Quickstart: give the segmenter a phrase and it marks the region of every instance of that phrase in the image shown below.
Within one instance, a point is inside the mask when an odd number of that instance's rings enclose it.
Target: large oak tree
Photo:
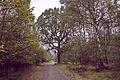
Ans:
[[[36,24],[38,28],[38,29],[40,32],[40,36],[42,43],[48,47],[49,47],[49,50],[53,50],[57,53],[58,63],[60,63],[60,58],[62,53],[62,49],[61,49],[63,45],[67,43],[67,42],[73,35],[76,31],[76,28],[74,27],[73,26],[74,23],[72,22],[72,18],[67,15],[64,13],[62,12],[64,12],[64,8],[63,7],[59,8],[61,9],[57,8],[47,10],[43,13],[42,14],[38,19]]]

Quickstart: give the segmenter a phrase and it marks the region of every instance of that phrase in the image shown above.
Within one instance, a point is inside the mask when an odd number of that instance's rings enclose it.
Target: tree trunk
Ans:
[[[57,59],[59,65],[60,62],[61,64],[61,59],[60,61],[61,57],[61,51],[62,50],[58,49],[57,57],[58,61]]]
[[[56,55],[58,56],[58,64],[61,63],[60,58],[60,54]]]

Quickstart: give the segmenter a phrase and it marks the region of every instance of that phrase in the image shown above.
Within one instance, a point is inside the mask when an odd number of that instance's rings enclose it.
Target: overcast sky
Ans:
[[[31,7],[35,7],[33,13],[35,15],[36,19],[40,16],[42,12],[43,12],[47,9],[56,7],[60,7],[60,5],[59,0],[31,0]]]

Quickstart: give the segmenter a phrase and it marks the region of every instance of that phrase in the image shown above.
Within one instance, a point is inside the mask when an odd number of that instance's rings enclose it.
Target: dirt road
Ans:
[[[56,69],[54,65],[46,65],[41,71],[42,74],[41,75],[39,79],[36,80],[72,80],[69,78],[65,75],[59,72],[58,69]]]

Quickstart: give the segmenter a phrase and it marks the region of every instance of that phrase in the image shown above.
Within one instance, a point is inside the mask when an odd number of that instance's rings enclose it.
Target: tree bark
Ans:
[[[56,55],[58,56],[58,64],[61,63],[60,58],[60,54]]]
[[[57,62],[58,60],[58,64],[61,63],[61,50],[59,48],[57,54],[57,60],[58,58]]]

